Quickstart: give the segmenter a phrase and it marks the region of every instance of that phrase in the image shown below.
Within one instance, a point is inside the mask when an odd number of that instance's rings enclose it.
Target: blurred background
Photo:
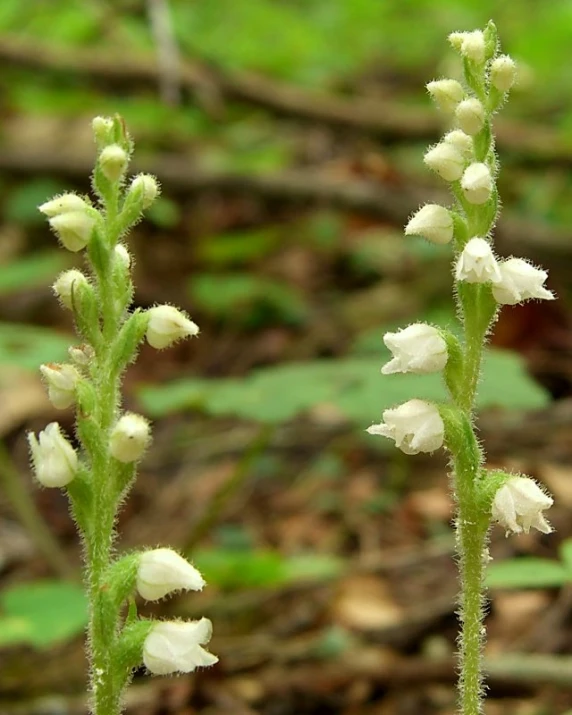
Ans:
[[[571,0],[164,0],[1,0],[0,16],[0,713],[46,715],[85,713],[84,604],[80,584],[81,550],[63,495],[32,483],[24,434],[56,419],[72,434],[73,414],[53,412],[39,379],[38,364],[63,359],[73,337],[70,316],[59,309],[50,287],[60,270],[82,265],[81,257],[60,250],[36,206],[62,190],[88,191],[94,152],[90,124],[94,115],[122,114],[137,144],[132,171],[147,170],[159,177],[164,193],[132,235],[138,306],[169,302],[183,307],[201,327],[201,337],[159,354],[145,346],[125,379],[125,405],[154,419],[154,442],[119,521],[120,549],[168,544],[189,555],[210,583],[206,591],[141,608],[142,615],[212,618],[218,666],[197,675],[164,680],[137,673],[127,700],[128,713],[145,714],[233,713],[237,715],[444,715],[454,713],[455,594],[457,587],[446,462],[443,455],[406,457],[387,442],[363,432],[389,406],[412,397],[443,398],[438,376],[381,378],[384,332],[418,320],[454,327],[449,247],[438,247],[401,235],[407,217],[427,200],[449,201],[444,187],[422,166],[423,151],[446,128],[423,88],[430,79],[459,75],[459,64],[445,40],[449,31],[481,28],[493,17],[504,48],[520,63],[520,81],[497,122],[503,208],[496,234],[499,254],[529,257],[550,271],[549,285],[561,299],[503,309],[487,358],[480,394],[480,432],[492,465],[532,474],[550,489],[557,501],[549,516],[557,533],[506,538],[498,527],[492,531],[491,607],[486,660],[490,687],[487,714],[555,715],[572,709],[572,474],[571,265],[572,66],[569,55],[572,19]]]

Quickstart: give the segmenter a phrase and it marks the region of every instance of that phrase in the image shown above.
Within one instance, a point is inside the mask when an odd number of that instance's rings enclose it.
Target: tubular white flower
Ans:
[[[73,305],[74,297],[80,287],[88,285],[88,280],[82,272],[74,268],[63,273],[58,277],[53,286],[53,290],[63,305],[69,309],[73,309]]]
[[[136,461],[142,457],[150,442],[150,426],[148,421],[143,417],[134,413],[128,412],[121,417],[114,427],[111,433],[109,446],[111,455],[116,459],[124,463],[128,463]]]
[[[142,204],[144,209],[149,207],[154,201],[160,193],[160,189],[158,181],[154,176],[147,174],[138,174],[133,180],[131,184],[130,190],[135,191],[141,191],[143,198]]]
[[[499,263],[500,276],[492,290],[494,298],[499,304],[514,305],[529,299],[555,300],[554,294],[545,288],[544,284],[548,275],[546,271],[536,268],[526,261],[518,258],[512,258]]]
[[[413,399],[395,408],[383,411],[383,423],[370,426],[367,430],[370,434],[383,436],[394,440],[397,446],[406,454],[414,455],[423,452],[432,452],[442,447],[444,439],[444,424],[438,409],[434,404],[418,399]]]
[[[102,171],[107,178],[111,181],[117,181],[122,177],[127,167],[128,161],[128,155],[118,144],[112,144],[104,148],[101,153],[98,160]]]
[[[476,63],[481,64],[485,58],[485,40],[483,32],[479,30],[469,32],[454,32],[449,35],[449,40],[454,49],[460,52],[462,56],[466,57]]]
[[[405,235],[418,235],[436,244],[445,244],[451,241],[453,234],[453,220],[451,214],[448,209],[436,204],[427,204],[417,211],[409,221],[405,228]]]
[[[416,323],[396,333],[387,333],[384,337],[384,342],[393,354],[393,359],[384,366],[381,371],[384,374],[405,373],[426,374],[440,371],[445,367],[448,357],[446,342],[435,327],[421,323]]]
[[[201,647],[210,641],[212,633],[212,625],[209,619],[203,618],[198,621],[185,622],[173,621],[158,621],[153,627],[143,643],[143,662],[150,672],[157,675],[165,675],[179,672],[186,673],[192,672],[198,667],[205,667],[213,665],[218,662],[218,658]]]
[[[80,374],[74,366],[67,364],[62,364],[51,363],[40,366],[40,371],[47,383],[49,400],[56,409],[65,409],[71,406],[75,402],[76,390],[77,385],[81,378]]]
[[[458,259],[456,267],[456,280],[471,283],[485,283],[490,281],[494,282],[500,280],[501,276],[498,263],[489,244],[485,239],[478,237],[473,237],[466,245]]]
[[[443,79],[429,82],[426,86],[429,93],[439,108],[443,111],[452,113],[459,102],[464,99],[465,93],[463,87],[458,81],[451,79]]]
[[[491,196],[493,185],[492,177],[489,168],[483,163],[474,163],[469,165],[462,176],[461,185],[466,199],[472,204],[479,205],[487,202]]]
[[[152,308],[148,310],[149,321],[146,334],[147,340],[151,346],[157,349],[165,348],[170,346],[178,340],[184,338],[197,335],[200,332],[198,326],[183,313],[172,306],[166,305],[160,305]]]
[[[83,249],[90,240],[95,223],[95,218],[91,216],[85,211],[71,211],[58,214],[49,220],[49,224],[56,234],[64,247],[71,252],[77,252]]]
[[[66,213],[78,211],[82,211],[89,207],[86,201],[77,195],[72,193],[67,193],[46,202],[39,206],[39,211],[43,213],[50,218]]]
[[[49,424],[39,435],[39,440],[34,433],[28,433],[28,441],[31,453],[36,478],[44,487],[62,487],[68,484],[76,476],[78,468],[78,459],[74,448],[62,434],[58,423],[54,422]]]
[[[510,90],[516,80],[517,72],[516,62],[509,56],[505,55],[501,55],[494,60],[491,64],[490,73],[490,81],[493,86],[500,91],[505,92]]]
[[[455,115],[462,131],[469,135],[475,135],[484,127],[485,113],[484,108],[481,102],[475,98],[469,98],[459,103],[455,111]]]
[[[456,129],[449,132],[443,137],[443,141],[452,145],[462,154],[466,156],[470,155],[473,149],[473,141],[471,136],[470,136],[460,129]]]
[[[545,534],[551,533],[552,528],[545,518],[542,512],[551,507],[554,500],[542,490],[534,480],[528,477],[512,476],[507,481],[496,493],[492,505],[492,518],[505,528],[507,532],[520,533],[529,533],[530,529],[534,528]]]
[[[137,590],[142,597],[149,601],[154,601],[162,598],[168,594],[182,589],[200,591],[204,587],[205,582],[198,570],[176,552],[167,548],[159,548],[142,553],[139,562],[137,576]]]
[[[446,181],[452,182],[460,179],[463,174],[465,163],[462,153],[457,150],[451,143],[441,142],[426,152],[424,159],[425,164],[438,174]]]

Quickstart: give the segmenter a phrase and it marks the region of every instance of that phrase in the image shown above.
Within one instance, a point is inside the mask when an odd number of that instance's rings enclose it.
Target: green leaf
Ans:
[[[6,615],[11,620],[13,636],[20,628],[23,639],[38,648],[43,648],[76,636],[84,630],[88,620],[87,603],[82,586],[72,583],[46,580],[26,583],[7,589],[0,594],[0,603]]]
[[[567,571],[571,581],[572,579],[572,539],[566,539],[560,546],[559,551],[563,564]]]
[[[39,285],[44,286],[54,280],[58,273],[66,267],[67,263],[66,256],[60,250],[51,250],[43,252],[35,253],[27,257],[20,258],[6,265],[0,267],[0,295],[5,295]]]
[[[16,187],[7,196],[4,209],[5,219],[18,224],[29,226],[47,224],[46,219],[38,210],[38,206],[64,190],[64,185],[49,179],[33,179]]]
[[[193,562],[203,575],[206,581],[223,589],[229,590],[240,588],[273,586],[284,582],[284,575],[283,558],[280,553],[268,550],[208,549],[193,553]]]
[[[33,631],[32,624],[28,619],[8,616],[6,617],[0,616],[0,647],[6,647],[29,643],[32,641]]]
[[[559,587],[570,581],[570,575],[562,565],[555,561],[531,557],[525,557],[491,564],[488,568],[486,582],[487,586],[494,588],[511,588],[515,589]]]
[[[39,364],[50,362],[58,362],[66,358],[69,345],[73,342],[73,338],[63,336],[49,329],[17,323],[0,323],[0,365],[15,365],[32,370],[37,370]]]
[[[202,240],[198,250],[198,258],[211,266],[226,267],[240,265],[265,257],[275,248],[279,235],[275,228],[271,227],[254,230],[236,232],[208,237]]]

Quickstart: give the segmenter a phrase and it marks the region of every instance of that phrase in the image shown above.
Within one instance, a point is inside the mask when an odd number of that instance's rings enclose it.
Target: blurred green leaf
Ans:
[[[267,256],[275,247],[279,238],[276,228],[272,227],[268,227],[246,231],[239,231],[231,233],[207,237],[202,240],[197,252],[199,260],[203,261],[211,266],[225,268],[244,264]]]
[[[164,197],[159,197],[146,212],[146,217],[153,223],[161,228],[172,228],[180,222],[181,218],[181,210],[176,202]]]
[[[5,295],[40,285],[44,286],[52,282],[60,271],[67,266],[67,256],[60,250],[55,249],[47,251],[34,253],[26,257],[19,258],[5,265],[0,266],[0,295]]]
[[[41,363],[65,361],[69,345],[74,341],[71,336],[65,336],[48,329],[24,324],[12,323],[0,323],[0,365],[14,365],[35,371]]]
[[[4,218],[18,224],[31,226],[46,224],[46,217],[39,212],[38,206],[59,193],[63,192],[65,188],[62,183],[49,179],[33,179],[19,185],[6,194],[4,206]]]
[[[20,630],[23,642],[28,642],[38,648],[48,647],[54,644],[76,636],[84,630],[88,620],[87,602],[83,589],[80,585],[58,581],[50,581],[46,580],[26,583],[9,588],[0,593],[0,604],[8,620],[7,625],[12,634],[12,643]]]
[[[515,589],[559,587],[570,581],[571,576],[563,566],[556,561],[530,557],[525,557],[506,561],[495,562],[489,565],[487,572],[486,585],[492,588],[510,588]]]
[[[560,544],[559,552],[563,565],[566,569],[569,575],[569,579],[572,580],[572,539],[567,539]]]

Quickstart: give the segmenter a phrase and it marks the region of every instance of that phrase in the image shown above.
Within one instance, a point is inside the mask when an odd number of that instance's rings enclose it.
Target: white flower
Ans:
[[[528,533],[531,527],[547,534],[553,530],[546,520],[542,512],[552,506],[554,500],[544,492],[532,478],[517,476],[513,476],[496,492],[492,506],[492,518],[500,523],[508,532],[519,533],[523,532]]]
[[[80,287],[88,285],[88,280],[80,270],[72,269],[61,274],[53,285],[54,292],[66,308],[73,309],[74,300]]]
[[[420,452],[432,452],[442,446],[444,439],[444,424],[438,409],[434,404],[418,399],[413,399],[395,408],[383,411],[383,423],[370,426],[367,430],[370,434],[384,436],[394,440],[397,447],[407,454],[416,454]]]
[[[404,373],[409,372],[417,374],[426,374],[439,371],[444,368],[448,358],[447,346],[445,341],[438,330],[432,326],[421,323],[411,325],[396,333],[387,333],[384,337],[384,342],[393,354],[393,359],[385,365],[381,370],[383,374]]]
[[[40,205],[38,210],[40,211],[50,218],[66,213],[77,211],[82,211],[88,208],[88,204],[81,198],[77,195],[72,193],[66,193]]]
[[[512,58],[506,55],[501,55],[494,60],[491,64],[490,73],[490,81],[493,86],[500,91],[505,92],[509,91],[516,80],[517,70],[516,64]]]
[[[52,422],[39,435],[39,441],[33,432],[28,434],[28,439],[37,480],[45,487],[62,487],[68,484],[76,475],[78,467],[78,460],[76,452],[68,441],[62,434],[58,423]]]
[[[493,287],[493,295],[496,301],[501,304],[514,305],[529,299],[555,300],[554,294],[548,290],[543,285],[548,275],[546,271],[536,268],[524,260],[517,258],[511,258],[499,264],[500,279]]]
[[[483,163],[474,163],[469,165],[462,176],[461,184],[465,197],[469,203],[479,205],[487,202],[492,192],[493,184],[492,177],[489,168]]]
[[[209,619],[203,618],[199,621],[183,622],[158,621],[152,628],[144,642],[143,649],[143,662],[150,672],[157,675],[165,675],[180,672],[187,673],[192,672],[198,667],[210,666],[218,662],[218,658],[201,647],[210,641],[212,630],[212,625]]]
[[[436,244],[445,244],[452,240],[453,234],[453,222],[451,214],[446,208],[436,204],[427,204],[417,211],[409,221],[405,228],[405,235],[418,235]]]
[[[149,422],[143,417],[134,413],[128,412],[119,419],[111,432],[109,445],[111,455],[116,459],[124,463],[129,463],[139,460],[143,455],[150,442],[150,429]]]
[[[472,152],[473,148],[473,141],[471,136],[470,136],[460,129],[456,129],[449,132],[443,137],[443,141],[452,145],[461,153],[466,156]]]
[[[500,275],[499,265],[488,242],[484,239],[479,237],[473,237],[466,245],[459,257],[456,267],[456,280],[471,283],[485,283],[490,281],[494,282],[500,280]]]
[[[155,601],[174,591],[182,589],[200,591],[204,587],[205,582],[198,570],[176,552],[167,548],[159,548],[142,553],[139,562],[137,576],[137,590],[142,597],[149,601]]]
[[[160,189],[157,179],[153,176],[148,174],[138,174],[133,180],[131,184],[130,191],[138,192],[141,191],[142,195],[142,202],[143,208],[148,208],[158,196]]]
[[[162,305],[151,308],[147,311],[149,319],[146,335],[149,344],[156,349],[160,349],[168,347],[178,340],[186,337],[198,335],[199,331],[198,326],[183,313],[172,306],[166,305]]]
[[[65,409],[70,406],[75,402],[75,398],[76,386],[81,378],[79,373],[76,368],[68,364],[62,364],[51,363],[40,366],[40,371],[46,381],[48,388],[48,398],[56,409]]]
[[[425,164],[438,174],[446,181],[452,182],[460,179],[463,174],[465,163],[462,153],[452,144],[445,142],[441,142],[426,152],[424,159]]]
[[[469,135],[475,135],[481,130],[484,124],[485,116],[484,108],[481,102],[475,98],[469,98],[459,103],[455,111],[456,118],[462,131]]]
[[[77,210],[58,214],[49,219],[49,223],[64,247],[71,252],[77,252],[83,249],[90,240],[95,223],[95,218],[89,215],[83,210]]]
[[[127,153],[118,144],[112,144],[103,149],[99,157],[99,164],[104,175],[111,181],[117,181],[122,177],[127,167],[128,159]]]
[[[131,261],[131,257],[128,251],[124,245],[119,243],[115,246],[114,251],[115,257],[119,264],[126,270],[130,267]]]
[[[439,108],[444,111],[452,113],[455,109],[456,105],[463,99],[465,93],[463,87],[458,81],[451,79],[445,79],[434,81],[427,83],[427,89]]]
[[[485,39],[482,31],[477,30],[470,32],[454,32],[449,35],[449,40],[454,49],[460,52],[465,57],[480,65],[485,60]]]

